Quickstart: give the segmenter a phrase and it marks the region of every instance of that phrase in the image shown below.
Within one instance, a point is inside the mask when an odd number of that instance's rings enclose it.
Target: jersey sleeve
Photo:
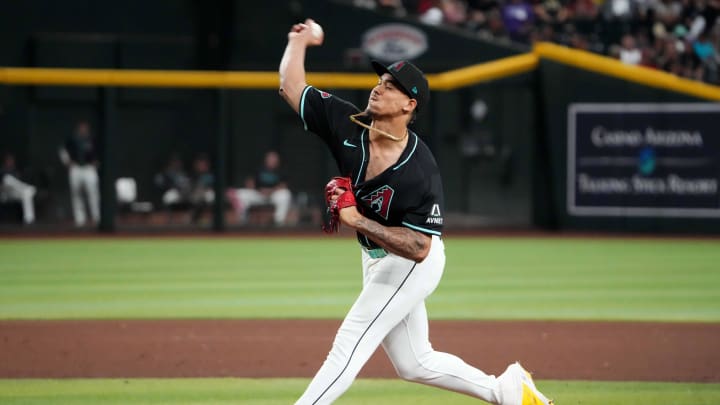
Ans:
[[[329,93],[315,88],[311,86],[307,86],[303,91],[300,102],[299,111],[300,118],[302,119],[305,130],[315,133],[334,151],[338,149],[341,141],[341,128],[349,122],[349,116],[358,112],[357,107],[348,102]]]
[[[429,182],[420,202],[419,206],[407,211],[402,220],[402,224],[407,227],[426,234],[440,236],[442,233],[444,219],[443,218],[444,206],[441,177],[439,173],[435,173],[429,177]]]

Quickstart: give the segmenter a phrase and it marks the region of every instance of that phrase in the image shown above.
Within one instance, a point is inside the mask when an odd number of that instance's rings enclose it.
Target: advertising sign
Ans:
[[[372,58],[387,62],[393,62],[399,60],[409,60],[417,58],[424,53],[428,48],[428,40],[424,32],[408,24],[392,23],[374,26],[363,34],[362,47],[365,52]]]
[[[713,103],[623,104],[597,104],[579,103],[570,105],[568,109],[567,176],[567,210],[570,215],[578,216],[677,217],[720,217],[720,104]]]

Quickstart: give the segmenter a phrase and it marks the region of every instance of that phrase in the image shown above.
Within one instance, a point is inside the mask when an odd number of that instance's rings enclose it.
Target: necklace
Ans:
[[[408,133],[407,127],[405,133],[402,137],[397,137],[385,131],[366,124],[357,119],[358,116],[362,116],[366,115],[365,112],[354,114],[349,117],[352,122],[371,131],[375,131],[379,134],[392,140],[396,142],[399,142],[403,140],[408,136],[409,132]]]

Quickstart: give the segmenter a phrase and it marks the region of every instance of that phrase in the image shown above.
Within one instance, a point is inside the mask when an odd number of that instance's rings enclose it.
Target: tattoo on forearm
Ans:
[[[357,224],[357,230],[379,244],[388,251],[410,259],[416,259],[428,248],[429,238],[422,234],[409,228],[399,227],[385,227],[374,221],[363,217]]]

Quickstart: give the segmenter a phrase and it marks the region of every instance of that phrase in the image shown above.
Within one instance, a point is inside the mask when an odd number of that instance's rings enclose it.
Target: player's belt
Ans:
[[[378,249],[365,249],[367,253],[371,258],[376,259],[382,258],[386,256],[387,256],[388,252],[381,248],[376,248]]]

